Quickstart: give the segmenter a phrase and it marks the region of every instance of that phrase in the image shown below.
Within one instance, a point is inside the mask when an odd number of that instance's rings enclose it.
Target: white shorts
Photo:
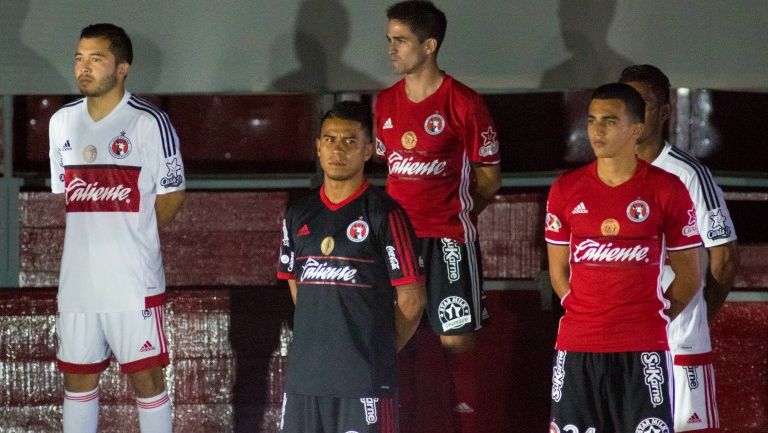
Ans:
[[[103,372],[110,364],[110,353],[114,353],[122,372],[130,374],[156,367],[163,367],[169,364],[167,341],[164,330],[164,313],[162,305],[134,312],[83,313],[63,312],[57,313],[56,332],[58,338],[57,365],[61,372],[75,374],[91,374]]]
[[[675,355],[673,370],[675,386],[674,406],[674,432],[696,431],[701,432],[719,432],[720,426],[716,402],[714,370],[712,352],[702,354],[684,355]]]

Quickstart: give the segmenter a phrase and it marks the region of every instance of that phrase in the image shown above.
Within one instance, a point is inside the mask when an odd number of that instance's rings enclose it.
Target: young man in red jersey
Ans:
[[[496,129],[481,96],[440,69],[437,63],[437,55],[443,41],[447,23],[445,14],[428,1],[405,1],[391,6],[387,12],[388,20],[387,37],[391,66],[403,79],[379,94],[375,103],[376,125],[376,154],[388,161],[387,192],[401,204],[410,217],[419,240],[421,254],[425,261],[428,299],[427,316],[432,328],[439,336],[446,354],[454,388],[454,411],[462,433],[478,433],[476,414],[478,399],[473,332],[480,329],[487,314],[483,306],[482,273],[477,231],[477,217],[501,186],[499,147]]]
[[[597,161],[565,174],[555,181],[549,193],[545,226],[551,282],[565,309],[558,333],[552,383],[551,431],[608,432],[672,432],[672,370],[666,329],[669,322],[683,310],[699,289],[699,251],[701,243],[696,223],[696,214],[688,192],[678,178],[637,158],[634,144],[643,132],[645,104],[640,94],[627,84],[613,83],[598,87],[593,93],[589,109],[588,133]],[[660,281],[666,255],[676,275],[664,297]]]

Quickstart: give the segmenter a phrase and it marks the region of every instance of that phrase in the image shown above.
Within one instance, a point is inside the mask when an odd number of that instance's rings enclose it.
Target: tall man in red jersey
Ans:
[[[375,106],[377,142],[376,153],[388,161],[387,192],[401,204],[409,216],[420,241],[420,252],[426,263],[428,305],[426,311],[431,326],[438,335],[445,350],[454,385],[454,412],[463,433],[476,433],[477,390],[473,332],[481,328],[484,316],[481,266],[476,224],[478,214],[501,186],[499,147],[496,130],[481,96],[440,69],[435,61],[444,37],[447,23],[444,13],[427,1],[405,1],[392,6],[387,10],[389,54],[393,69],[404,78],[378,95]]]
[[[545,227],[551,281],[565,309],[558,333],[553,371],[550,431],[666,433],[673,431],[672,372],[666,329],[669,322],[682,311],[699,289],[699,247],[701,243],[696,223],[696,213],[687,190],[677,177],[638,159],[635,154],[635,142],[643,131],[645,104],[640,94],[627,84],[612,83],[594,90],[589,108],[588,133],[597,161],[563,175],[555,181],[549,193]],[[666,293],[666,300],[660,282],[666,251],[676,276]]]

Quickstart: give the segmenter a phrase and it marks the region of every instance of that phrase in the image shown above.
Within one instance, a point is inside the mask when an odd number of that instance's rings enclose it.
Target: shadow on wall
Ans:
[[[71,89],[74,79],[65,79],[48,60],[39,55],[21,40],[21,30],[29,11],[30,2],[26,0],[18,0],[16,1],[0,1],[0,28],[2,32],[0,36],[0,81],[0,94],[9,93],[19,94],[42,93],[65,93]],[[75,48],[73,44],[73,56]]]
[[[592,88],[605,83],[616,81],[623,69],[634,62],[615,51],[608,45],[607,36],[616,9],[616,0],[559,0],[558,17],[563,44],[572,57],[545,71],[541,80],[540,88]]]
[[[292,39],[295,56],[300,64],[299,69],[287,73],[274,79],[268,87],[270,91],[301,92],[322,92],[331,90],[376,90],[381,88],[382,84],[368,74],[345,63],[343,57],[345,49],[348,44],[351,27],[349,15],[344,6],[337,0],[305,0],[300,4],[293,36],[283,34],[275,40],[271,49],[271,60],[272,70],[291,55],[285,51],[289,45],[285,42]],[[382,55],[386,54],[382,45]]]
[[[134,57],[127,83],[128,88],[132,91],[140,93],[152,93],[156,92],[159,84],[163,63],[162,52],[159,46],[152,40],[142,35],[128,35],[131,37],[134,53]]]

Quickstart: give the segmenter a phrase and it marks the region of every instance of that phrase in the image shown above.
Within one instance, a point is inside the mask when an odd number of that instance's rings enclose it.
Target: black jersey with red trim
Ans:
[[[345,201],[334,204],[328,200],[322,187],[310,195],[290,204],[286,212],[279,261],[278,278],[295,280],[298,289],[294,317],[293,343],[289,355],[286,391],[300,394],[346,398],[369,397],[392,395],[396,388],[397,379],[394,313],[396,294],[394,286],[422,281],[422,263],[415,249],[415,235],[406,214],[398,204],[383,192],[366,182]]]

